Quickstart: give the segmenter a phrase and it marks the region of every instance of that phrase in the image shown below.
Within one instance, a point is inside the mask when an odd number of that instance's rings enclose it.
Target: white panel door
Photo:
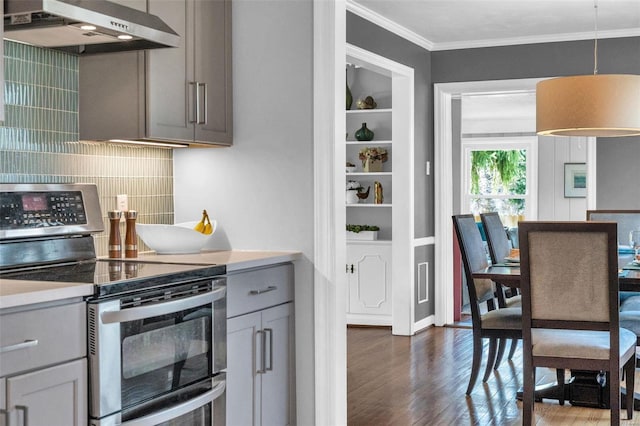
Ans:
[[[227,324],[227,373],[226,396],[226,425],[256,425],[261,408],[260,393],[260,378],[257,373],[259,359],[258,357],[261,352],[261,342],[257,333],[261,325],[261,313],[257,312],[228,319]]]
[[[264,333],[266,344],[265,349],[265,371],[262,375],[262,426],[284,426],[292,423],[292,409],[294,405],[292,400],[293,390],[293,377],[294,373],[293,362],[293,311],[292,302],[262,311],[262,329]]]
[[[11,411],[12,419],[11,424],[16,425],[28,424],[23,417],[27,412],[29,426],[49,426],[54,425],[77,426],[88,425],[88,399],[87,362],[84,358],[79,360],[13,377],[7,379],[7,406]],[[16,407],[26,407],[21,409]]]

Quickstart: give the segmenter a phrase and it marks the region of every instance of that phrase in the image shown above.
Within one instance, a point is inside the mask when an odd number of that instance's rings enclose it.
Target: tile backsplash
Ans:
[[[78,57],[61,52],[4,41],[5,55],[5,120],[0,129],[0,183],[70,183],[74,182],[95,183],[99,194],[106,232],[95,235],[97,255],[106,255],[108,224],[105,212],[116,208],[115,198],[117,194],[128,194],[129,209],[138,210],[140,223],[173,223],[173,150],[153,147],[78,141],[78,66]]]

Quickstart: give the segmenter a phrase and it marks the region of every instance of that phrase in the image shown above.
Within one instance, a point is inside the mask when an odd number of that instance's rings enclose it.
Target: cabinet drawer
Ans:
[[[294,279],[293,264],[287,264],[281,265],[227,275],[227,318],[259,310],[293,300],[294,289],[293,287]]]
[[[86,356],[86,305],[83,301],[71,304],[37,309],[0,315],[0,377],[11,374]]]

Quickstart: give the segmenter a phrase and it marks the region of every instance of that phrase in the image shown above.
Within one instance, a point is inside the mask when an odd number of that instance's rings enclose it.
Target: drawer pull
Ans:
[[[277,288],[277,286],[269,286],[265,289],[256,290],[252,290],[248,293],[251,295],[258,295],[272,291],[276,290]]]
[[[31,347],[37,346],[38,344],[38,340],[25,340],[24,342],[8,346],[2,347],[0,347],[0,353],[3,353],[18,350],[25,349]]]

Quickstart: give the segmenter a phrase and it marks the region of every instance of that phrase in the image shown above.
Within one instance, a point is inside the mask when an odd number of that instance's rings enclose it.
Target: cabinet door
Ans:
[[[4,378],[0,378],[0,426],[8,426],[7,417],[10,414],[6,410],[6,395],[5,391],[6,387],[6,382]]]
[[[347,248],[348,274],[348,314],[357,314],[349,319],[348,323],[362,323],[372,325],[390,325],[392,304],[391,271],[391,245],[371,244],[349,244]],[[372,316],[369,320],[365,319],[367,315]],[[361,315],[359,321],[357,315]]]
[[[261,313],[257,312],[228,319],[227,324],[227,373],[226,396],[226,423],[231,426],[238,425],[250,426],[258,424],[261,402],[259,398],[260,386],[260,377],[256,372],[259,367],[259,357],[261,353],[261,336],[257,333],[261,327]]]
[[[72,426],[87,425],[88,420],[87,397],[87,359],[83,359],[13,377],[7,379],[7,405],[11,410],[13,416],[11,424],[27,424],[24,419],[24,411],[28,412],[28,426],[42,426],[61,425]],[[15,407],[27,407],[21,410]]]
[[[172,0],[168,1],[149,1],[149,12],[163,19],[174,31],[180,35],[180,47],[172,48],[154,49],[147,52],[147,106],[148,110],[147,125],[147,131],[150,138],[190,141],[194,140],[195,106],[195,86],[193,67],[194,14],[195,12],[193,0]]]
[[[265,361],[265,372],[262,376],[262,403],[261,426],[284,426],[292,423],[294,405],[292,397],[294,393],[294,379],[293,306],[291,302],[262,311],[262,328],[265,333],[266,342]]]
[[[231,144],[233,127],[232,116],[231,19],[231,0],[208,0],[195,2],[195,78],[198,83],[199,96],[200,122],[195,125],[195,140],[199,142],[211,142]]]

